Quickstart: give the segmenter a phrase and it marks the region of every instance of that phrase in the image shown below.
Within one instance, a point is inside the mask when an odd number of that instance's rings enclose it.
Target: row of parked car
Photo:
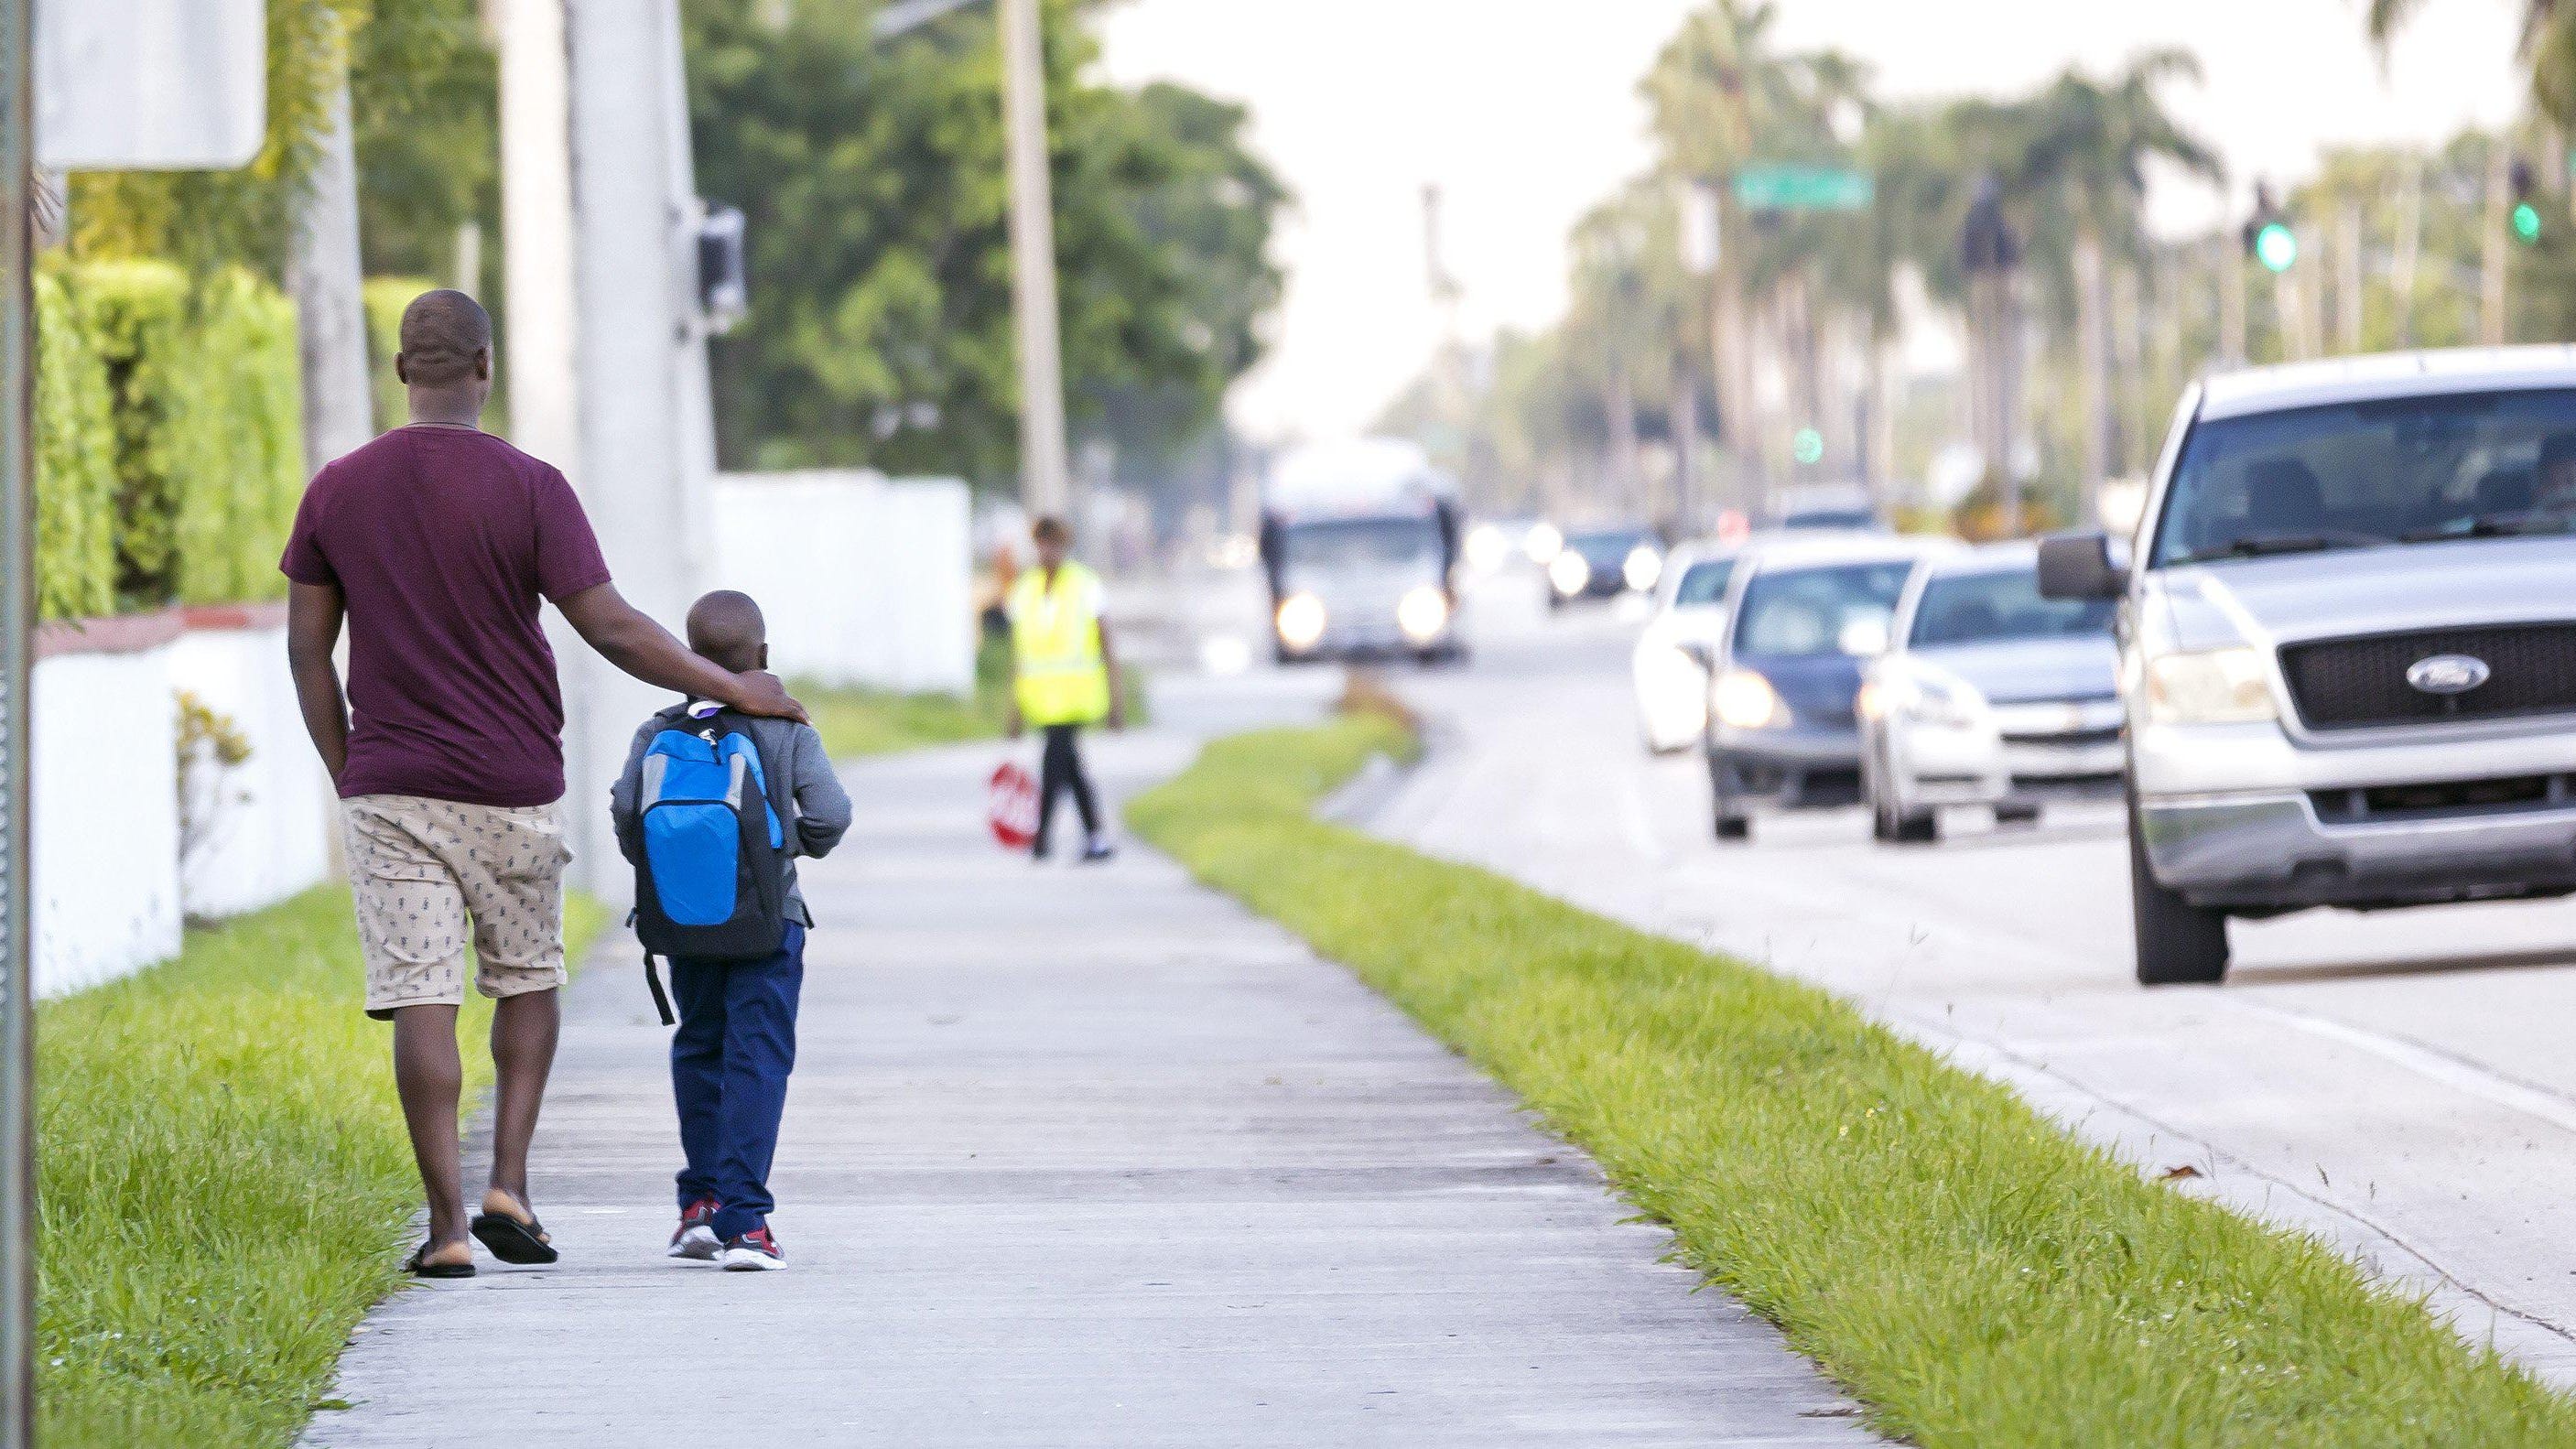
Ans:
[[[2576,894],[2576,348],[2546,347],[2403,354],[2220,374],[2184,395],[2134,538],[2093,533],[1982,547],[1864,532],[1758,534],[1734,546],[1687,545],[1670,556],[1633,660],[1638,704],[1648,747],[1703,752],[1719,840],[1746,840],[1761,810],[1866,802],[1876,837],[1894,843],[1936,840],[1945,807],[1986,806],[2001,822],[2028,821],[2057,790],[2115,791],[2126,797],[2138,974],[2148,984],[2219,980],[2228,965],[2227,921],[2323,906],[2376,908]]]

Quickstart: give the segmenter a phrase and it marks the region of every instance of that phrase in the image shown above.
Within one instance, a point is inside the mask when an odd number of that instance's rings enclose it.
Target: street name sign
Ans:
[[[1868,174],[1840,167],[1785,163],[1748,166],[1735,174],[1731,188],[1736,203],[1752,211],[1863,210],[1874,202],[1874,181]]]

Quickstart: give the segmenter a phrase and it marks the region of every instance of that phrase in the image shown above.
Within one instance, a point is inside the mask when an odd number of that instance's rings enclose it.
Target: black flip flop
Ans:
[[[425,1257],[434,1245],[425,1240],[403,1263],[403,1270],[415,1277],[443,1280],[474,1278],[478,1270],[471,1261],[460,1263],[431,1263]]]
[[[472,1218],[469,1225],[472,1235],[502,1262],[515,1265],[543,1265],[557,1262],[560,1254],[543,1236],[544,1230],[532,1213],[526,1223],[508,1214],[484,1212]]]

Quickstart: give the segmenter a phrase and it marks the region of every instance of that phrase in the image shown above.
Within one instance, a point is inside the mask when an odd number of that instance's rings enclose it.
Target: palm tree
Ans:
[[[2170,80],[2200,78],[2200,64],[2188,51],[2161,49],[2141,54],[2106,85],[2071,69],[2025,107],[2019,185],[2054,202],[2040,207],[2033,239],[2037,251],[2063,259],[2065,292],[2071,296],[2085,398],[2085,424],[2081,447],[2087,503],[2096,498],[2110,468],[2114,408],[2109,381],[2108,280],[2113,265],[2133,265],[2143,252],[2144,163],[2154,156],[2215,182],[2224,175],[2216,153],[2178,124],[2164,108],[2159,89]]]

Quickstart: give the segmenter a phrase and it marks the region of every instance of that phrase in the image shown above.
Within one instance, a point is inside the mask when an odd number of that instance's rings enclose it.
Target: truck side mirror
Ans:
[[[2118,599],[2125,591],[2127,583],[2125,561],[2114,560],[2111,540],[2106,533],[2096,531],[2050,535],[2039,540],[2037,567],[2039,593],[2051,600],[2085,600]]]

